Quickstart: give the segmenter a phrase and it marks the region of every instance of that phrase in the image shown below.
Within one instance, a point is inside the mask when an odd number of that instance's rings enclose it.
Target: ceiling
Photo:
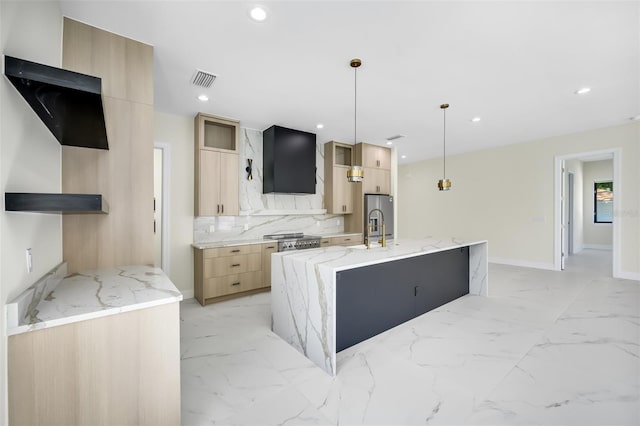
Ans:
[[[443,155],[443,114],[439,104],[450,103],[446,119],[447,155],[627,123],[640,113],[640,1],[538,2],[506,1],[433,2],[429,1],[248,1],[180,1],[60,1],[63,15],[155,46],[154,52],[155,110],[193,117],[198,111],[239,119],[242,126],[262,130],[274,124],[316,133],[319,141],[354,142],[354,70],[349,65],[351,58],[360,57],[363,63],[357,72],[357,140],[385,146],[387,137],[400,134],[406,137],[394,141],[401,164]],[[190,83],[197,68],[219,75],[211,89],[201,90]],[[249,10],[258,3],[265,8],[269,17],[261,24],[250,19]],[[205,92],[211,99],[204,104],[196,97]],[[590,87],[590,93],[577,96],[576,89]],[[471,122],[472,117],[482,117],[478,123]]]

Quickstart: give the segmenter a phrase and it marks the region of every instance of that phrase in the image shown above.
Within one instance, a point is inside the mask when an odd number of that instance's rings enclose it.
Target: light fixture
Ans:
[[[480,117],[475,117],[470,120],[475,123],[476,123],[482,120],[481,119]]]
[[[446,191],[450,190],[451,186],[450,180],[446,178],[446,110],[450,105],[445,103],[440,105],[440,107],[443,111],[443,179],[438,181],[438,187],[440,191]]]
[[[581,88],[575,91],[574,93],[580,95],[588,93],[591,91],[591,88],[587,87],[583,87],[585,88]]]
[[[203,102],[205,102],[209,100],[208,96],[204,94],[202,94],[198,96],[198,99]]]
[[[357,69],[362,63],[361,59],[355,58],[350,61],[350,65],[354,70],[354,146],[357,142]],[[363,169],[361,166],[353,165],[347,172],[347,178],[348,182],[362,182],[363,178]]]
[[[265,20],[267,16],[266,11],[261,7],[258,6],[251,9],[250,14],[251,18],[257,22],[261,22]]]
[[[324,127],[325,126],[321,123],[320,123],[316,125],[316,128],[319,129],[323,129]]]
[[[387,141],[386,143],[387,145],[391,145],[394,143],[391,141]]]
[[[407,156],[405,155],[401,155],[402,160],[403,159],[406,159]]]

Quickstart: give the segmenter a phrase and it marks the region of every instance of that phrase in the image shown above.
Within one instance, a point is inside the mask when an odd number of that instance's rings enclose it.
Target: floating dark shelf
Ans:
[[[5,192],[5,211],[11,211],[34,212],[63,214],[71,214],[108,213],[108,206],[106,202],[100,194],[68,194],[46,193],[15,193]]]

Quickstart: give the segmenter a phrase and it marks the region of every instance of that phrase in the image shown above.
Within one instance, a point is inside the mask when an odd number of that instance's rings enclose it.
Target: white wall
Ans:
[[[2,192],[61,192],[61,148],[57,141],[7,79],[2,76],[0,84],[0,179]],[[0,423],[7,424],[6,398],[6,338],[4,305],[55,266],[62,261],[61,219],[59,215],[4,212],[4,205],[0,212],[0,303],[2,310],[0,317],[0,328],[2,335],[0,353]],[[2,1],[0,5],[0,51],[5,54],[59,67],[61,63],[62,20],[58,2]],[[31,247],[33,255],[33,270],[30,274],[26,272],[25,251]]]
[[[602,160],[600,161],[589,161],[583,163],[584,178],[583,193],[583,206],[585,214],[584,229],[584,247],[589,248],[611,249],[613,242],[613,235],[612,224],[600,223],[594,223],[593,217],[594,205],[593,192],[594,186],[594,182],[606,180],[613,180],[613,160]],[[616,183],[614,181],[614,198],[615,196]]]
[[[621,226],[620,268],[623,275],[629,277],[640,277],[640,169],[640,122],[507,146],[454,156],[447,158],[447,170],[453,186],[450,192],[439,192],[436,187],[442,168],[442,158],[400,166],[398,191],[400,238],[430,235],[451,236],[475,239],[488,239],[490,260],[499,262],[550,269],[554,269],[554,157],[584,152],[621,148],[621,183],[624,192],[614,216]]]
[[[168,214],[169,220],[169,276],[173,283],[184,293],[185,297],[193,297],[193,257],[191,245],[193,241],[194,181],[194,121],[192,117],[184,117],[159,112],[155,112],[154,121],[154,142],[169,145],[169,174],[168,179],[170,183],[168,192],[169,202]]]

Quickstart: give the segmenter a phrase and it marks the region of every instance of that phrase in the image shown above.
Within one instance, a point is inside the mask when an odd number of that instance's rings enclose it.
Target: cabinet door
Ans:
[[[220,197],[220,153],[214,151],[200,150],[200,164],[199,187],[199,204],[197,210],[197,216],[214,216],[219,213]]]
[[[196,141],[200,149],[208,149],[213,150],[238,152],[239,128],[239,121],[199,113],[195,118]]]
[[[372,145],[365,144],[363,147],[363,154],[362,163],[363,167],[379,168],[380,169],[390,170],[391,157],[389,148],[380,147]]]
[[[271,286],[271,254],[277,252],[277,243],[271,243],[269,244],[264,244],[262,248],[262,269],[263,273],[262,282],[263,283],[262,287],[267,287]]]
[[[352,213],[353,209],[353,184],[349,183],[346,179],[348,167],[335,166],[332,170],[333,176],[332,183],[333,181],[332,188],[331,204],[328,208],[329,212],[333,214],[345,214]]]
[[[224,153],[220,153],[220,175],[219,180],[220,190],[220,215],[237,216],[239,213],[239,156],[236,154]]]
[[[421,270],[429,272],[420,274],[415,286],[415,316],[420,315],[469,293],[469,247],[464,247],[435,253],[414,258]]]
[[[390,171],[381,169],[371,168],[364,168],[363,190],[365,194],[390,194]]]

